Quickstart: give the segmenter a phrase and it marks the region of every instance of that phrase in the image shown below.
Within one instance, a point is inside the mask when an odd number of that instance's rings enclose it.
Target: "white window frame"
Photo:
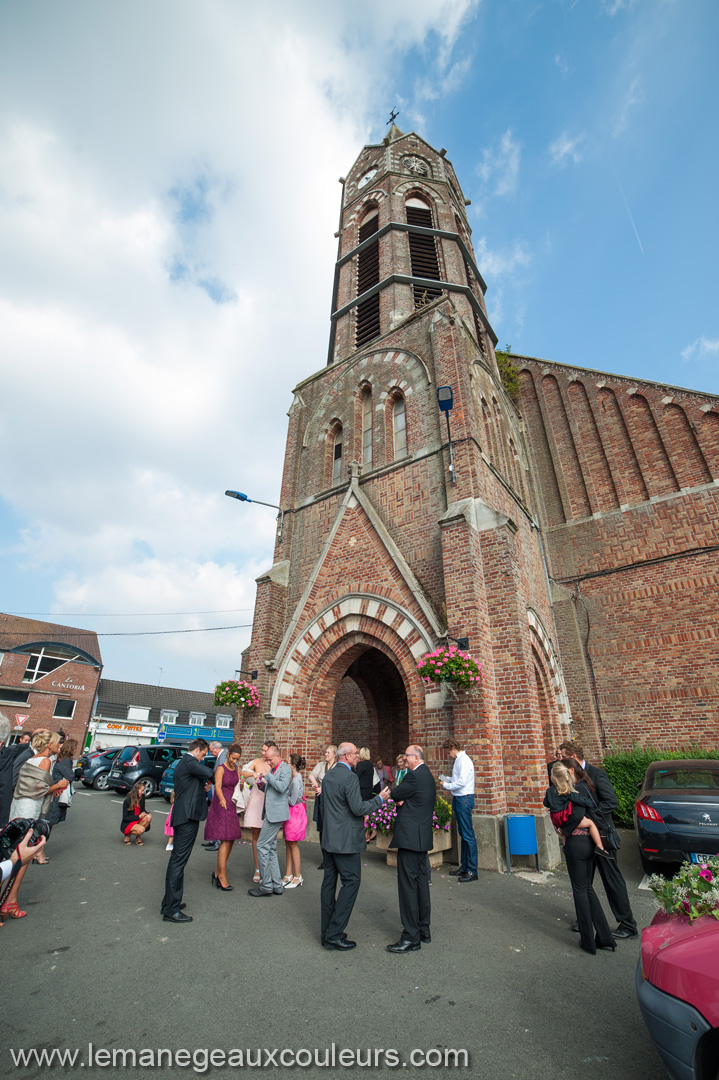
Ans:
[[[191,711],[189,714],[189,718],[188,722],[190,726],[206,726],[205,722],[207,718],[207,714],[203,712],[197,712]]]
[[[146,724],[149,719],[150,707],[142,707],[129,705],[127,711],[127,722]]]
[[[72,719],[77,705],[77,701],[72,699],[57,698],[53,713],[53,719],[62,719],[60,720]],[[58,715],[56,710],[60,702],[66,702],[72,705],[72,710],[69,715]]]
[[[178,723],[179,715],[178,710],[162,709],[161,711],[160,720],[161,724],[168,725],[174,725]]]
[[[215,726],[219,729],[231,729],[233,718],[231,714],[216,714],[215,719]],[[225,721],[227,722],[220,722]]]

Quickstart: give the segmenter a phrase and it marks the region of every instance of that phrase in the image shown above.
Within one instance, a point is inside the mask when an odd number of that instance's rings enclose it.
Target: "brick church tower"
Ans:
[[[263,716],[243,719],[239,737],[250,746],[269,733],[285,751],[300,751],[314,764],[327,743],[349,738],[391,763],[410,741],[419,741],[433,770],[448,766],[440,747],[447,735],[457,737],[477,765],[477,826],[488,867],[497,864],[502,816],[508,812],[539,812],[546,781],[546,758],[569,729],[570,714],[560,666],[545,558],[535,510],[521,417],[502,386],[494,351],[497,340],[486,315],[483,280],[474,256],[462,192],[449,160],[415,134],[403,134],[394,124],[382,144],[366,146],[344,180],[327,365],[296,386],[291,408],[281,498],[284,520],[272,568],[259,578],[252,638],[242,667],[258,668]],[[481,686],[454,694],[426,686],[416,672],[417,660],[448,637],[469,637],[471,653],[484,669]],[[446,423],[437,402],[438,387],[452,387],[451,455]]]

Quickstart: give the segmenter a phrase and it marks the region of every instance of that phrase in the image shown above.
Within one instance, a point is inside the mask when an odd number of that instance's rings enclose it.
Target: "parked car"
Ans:
[[[642,867],[647,874],[666,872],[670,864],[684,861],[703,862],[707,856],[719,855],[719,760],[695,760],[654,761],[648,768],[635,805],[634,820],[638,838]]]
[[[177,761],[173,761],[164,772],[161,779],[159,787],[160,794],[164,796],[165,800],[169,802],[171,795],[174,790],[174,771]],[[214,770],[215,762],[215,757],[208,754],[202,763]],[[211,801],[212,796],[212,792],[209,793],[208,801]]]
[[[694,922],[659,911],[642,934],[641,958],[637,969],[636,986],[639,1005],[648,1030],[672,1080],[719,1080],[719,929],[719,921],[708,915]]]
[[[107,790],[107,778],[114,759],[120,752],[120,748],[114,748],[106,751],[100,751],[82,755],[75,769],[75,779],[81,781],[85,786],[94,788],[96,790]]]
[[[174,744],[163,743],[155,745],[141,746],[133,745],[125,747],[113,762],[107,778],[108,787],[123,794],[128,792],[136,782],[142,779],[145,783],[145,797],[149,797],[157,791],[163,774],[167,767],[186,752],[186,747]]]

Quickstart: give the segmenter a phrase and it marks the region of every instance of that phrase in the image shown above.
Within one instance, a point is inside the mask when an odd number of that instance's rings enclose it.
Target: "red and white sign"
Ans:
[[[16,714],[16,720],[17,726],[23,727],[22,726],[29,718],[29,714]]]

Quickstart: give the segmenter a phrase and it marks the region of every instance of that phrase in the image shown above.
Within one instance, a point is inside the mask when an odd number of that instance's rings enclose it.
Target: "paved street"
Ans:
[[[395,957],[383,949],[399,932],[395,876],[379,853],[367,852],[358,902],[349,928],[359,947],[347,955],[321,949],[318,941],[320,872],[316,845],[302,844],[304,888],[262,901],[248,896],[252,869],[251,845],[235,847],[228,869],[235,891],[223,894],[209,885],[215,858],[197,844],[186,874],[185,900],[195,922],[180,927],[163,922],[159,914],[167,856],[162,830],[168,805],[159,797],[148,801],[155,818],[144,848],[123,846],[119,828],[121,805],[111,793],[77,793],[67,823],[56,828],[48,848],[50,866],[30,868],[21,897],[29,917],[0,928],[4,997],[1,1073],[6,1077],[48,1075],[48,1068],[14,1066],[8,1048],[79,1048],[78,1066],[89,1044],[101,1049],[230,1049],[286,1048],[375,1050],[397,1048],[399,1065],[365,1068],[365,1074],[385,1078],[403,1071],[442,1076],[461,1075],[496,1080],[558,1080],[586,1074],[594,1080],[665,1080],[663,1069],[647,1035],[636,1004],[634,982],[639,942],[620,942],[615,953],[583,954],[569,928],[572,908],[566,873],[560,870],[551,884],[541,886],[515,876],[481,873],[477,884],[459,885],[440,871],[432,878],[433,942],[416,953]],[[655,909],[650,893],[637,890],[641,875],[632,834],[626,833],[621,856],[639,926],[648,924]],[[470,1068],[411,1068],[408,1054],[438,1048],[467,1049]],[[108,1077],[197,1075],[191,1066],[153,1069],[106,1067],[90,1071]],[[309,1078],[358,1073],[358,1066],[296,1067],[286,1071]],[[208,1075],[230,1077],[247,1070],[210,1066]]]

